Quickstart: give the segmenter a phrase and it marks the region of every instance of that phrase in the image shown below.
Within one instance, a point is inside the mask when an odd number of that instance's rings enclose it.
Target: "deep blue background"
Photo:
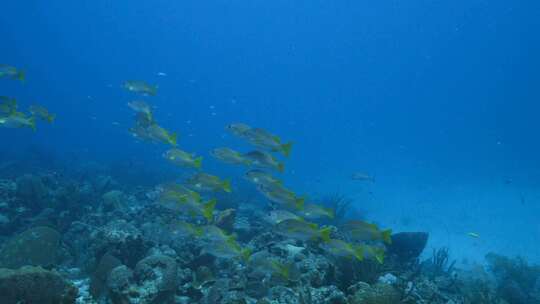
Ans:
[[[38,1],[4,1],[0,18],[0,62],[27,69],[27,84],[1,79],[0,94],[18,97],[22,106],[40,102],[58,115],[57,122],[51,126],[40,124],[38,131],[1,129],[2,150],[16,153],[28,144],[40,144],[59,153],[79,153],[88,159],[107,160],[136,158],[145,160],[149,166],[166,166],[160,155],[166,147],[136,143],[126,131],[134,119],[126,103],[138,97],[119,88],[124,79],[140,79],[160,85],[159,95],[145,100],[153,105],[159,122],[166,128],[179,131],[181,148],[203,154],[213,147],[227,145],[240,149],[248,147],[225,133],[223,126],[231,122],[243,122],[265,128],[297,144],[288,165],[288,178],[301,189],[302,181],[346,178],[353,171],[363,171],[375,174],[379,180],[425,169],[461,181],[489,176],[503,179],[509,176],[524,183],[538,184],[540,173],[539,113],[540,87],[540,2],[532,0],[512,2],[499,0],[419,1],[239,1],[139,1]],[[158,71],[168,73],[166,77],[157,76]],[[215,162],[207,161],[207,166],[218,166]]]

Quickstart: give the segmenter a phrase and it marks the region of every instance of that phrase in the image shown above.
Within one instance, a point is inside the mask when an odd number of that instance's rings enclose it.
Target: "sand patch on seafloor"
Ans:
[[[485,255],[490,252],[511,256],[519,255],[526,258],[529,262],[540,264],[540,253],[537,249],[537,241],[540,234],[540,222],[537,218],[540,213],[540,191],[497,183],[479,183],[447,185],[430,188],[419,191],[402,189],[406,191],[381,191],[380,196],[385,203],[381,205],[367,207],[372,213],[373,218],[383,223],[389,223],[396,231],[419,230],[431,232],[428,247],[449,247],[453,257],[460,261],[477,262],[482,262]],[[478,239],[467,234],[472,232],[479,235]],[[411,219],[404,222],[404,218]]]
[[[392,228],[394,232],[407,231],[425,231],[430,233],[430,238],[423,257],[427,258],[431,256],[433,248],[448,247],[452,258],[457,260],[459,264],[485,263],[484,258],[487,253],[492,252],[512,257],[517,256],[525,257],[529,263],[540,264],[540,252],[537,245],[540,234],[540,190],[532,186],[503,183],[499,180],[491,181],[462,181],[453,184],[441,181],[431,184],[412,179],[381,179],[372,184],[344,183],[321,183],[317,190],[322,193],[337,191],[355,199],[356,208],[367,215],[367,219],[385,227]],[[471,232],[478,234],[478,239],[467,234]]]

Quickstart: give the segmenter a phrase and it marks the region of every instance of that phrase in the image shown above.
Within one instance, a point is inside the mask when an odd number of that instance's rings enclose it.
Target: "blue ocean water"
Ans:
[[[139,164],[157,175],[150,180],[182,173],[161,158],[167,147],[136,142],[128,131],[134,117],[126,102],[141,98],[120,88],[124,80],[139,79],[159,86],[158,96],[143,98],[153,106],[156,118],[165,128],[179,132],[179,147],[205,156],[205,168],[224,176],[240,176],[244,171],[215,162],[207,153],[217,146],[249,147],[225,131],[224,126],[235,121],[261,127],[295,143],[283,177],[297,192],[312,196],[338,192],[354,198],[354,209],[371,220],[397,231],[430,231],[430,247],[448,246],[455,257],[481,261],[488,251],[524,256],[540,263],[540,252],[535,245],[540,235],[540,143],[538,139],[540,105],[540,40],[540,2],[527,0],[517,2],[476,0],[470,1],[169,1],[64,1],[46,1],[4,1],[0,21],[0,62],[25,69],[27,82],[0,81],[0,95],[16,96],[21,107],[37,102],[58,115],[54,125],[40,124],[36,133],[28,129],[0,129],[2,161],[27,157],[28,148],[48,152],[52,159],[68,160],[71,166],[88,162]],[[357,171],[375,176],[375,183],[354,181],[349,177]],[[469,232],[478,233],[479,238],[469,237]]]

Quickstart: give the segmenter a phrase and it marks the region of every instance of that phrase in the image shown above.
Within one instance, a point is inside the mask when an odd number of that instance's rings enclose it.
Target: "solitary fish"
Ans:
[[[21,128],[28,127],[35,131],[36,129],[35,117],[28,117],[22,113],[20,112],[16,112],[9,115],[10,116],[0,117],[0,125],[1,127],[12,128]]]
[[[56,117],[56,115],[49,112],[45,107],[38,105],[31,105],[29,109],[30,113],[34,116],[43,120],[49,123],[53,123]]]
[[[473,238],[480,238],[480,235],[478,233],[472,232],[468,232],[467,235]]]
[[[152,112],[151,108],[146,102],[138,100],[136,100],[134,101],[128,102],[128,106],[134,111],[138,113],[144,113],[146,116],[151,117],[152,117]]]
[[[186,189],[186,191],[178,191],[170,188],[164,190],[160,195],[158,202],[161,206],[171,210],[181,212],[193,217],[201,215],[209,222],[213,220],[213,212],[217,201],[214,199],[206,202],[202,202],[198,193]],[[177,187],[181,189],[181,185]]]
[[[147,128],[156,123],[154,122],[151,112],[150,115],[149,115],[143,112],[137,112],[135,118],[135,125],[143,128]]]
[[[219,258],[223,258],[228,259],[233,258],[240,257],[245,260],[248,260],[252,251],[247,248],[243,249],[234,239],[230,239],[226,241],[214,242],[208,244],[203,247],[203,251],[212,255]]]
[[[174,149],[170,149],[163,154],[163,157],[172,163],[178,166],[186,167],[190,167],[199,169],[202,165],[202,157],[196,157],[195,155],[176,148],[172,148]]]
[[[232,164],[236,164],[249,166],[251,163],[251,161],[245,158],[241,153],[226,147],[220,147],[222,148],[217,148],[213,149],[210,153],[213,157],[225,163]]]
[[[245,124],[241,123],[233,123],[226,126],[225,129],[230,132],[234,135],[241,138],[245,138],[245,133],[251,129],[251,127]]]
[[[290,154],[292,147],[292,143],[282,143],[280,138],[261,128],[253,128],[248,125],[241,123],[232,123],[225,128],[236,136],[243,139],[247,140],[251,144],[257,147],[274,152],[278,152],[282,153],[286,158]]]
[[[248,265],[256,271],[263,274],[267,274],[271,275],[275,274],[279,275],[282,279],[289,280],[292,264],[286,264],[278,260],[266,251],[260,251],[253,254],[249,257]]]
[[[0,64],[0,78],[8,78],[16,80],[23,81],[25,80],[25,72],[16,68],[12,66]]]
[[[268,173],[257,169],[253,169],[245,173],[245,178],[251,182],[257,185],[261,185],[263,186],[270,187],[276,184],[282,184],[282,182],[274,177]]]
[[[129,129],[129,133],[134,137],[138,139],[151,142],[153,139],[146,129],[144,127],[137,125]]]
[[[167,183],[159,187],[161,191],[160,195],[160,199],[170,199],[174,200],[179,198],[184,199],[184,198],[195,202],[201,202],[201,195],[195,191],[188,188],[183,185],[174,183]]]
[[[17,110],[17,103],[16,99],[4,96],[0,96],[0,101],[3,101],[0,105],[0,114],[11,114],[16,112]]]
[[[332,219],[335,217],[335,213],[334,209],[322,206],[315,204],[306,204],[303,209],[298,212],[299,215],[307,219],[314,220],[323,218],[327,218]]]
[[[162,127],[156,124],[153,124],[146,128],[146,131],[150,138],[151,138],[156,141],[172,145],[172,146],[176,146],[177,144],[177,135],[176,133],[172,133],[168,131]]]
[[[364,247],[361,245],[356,245],[348,243],[342,240],[335,239],[331,239],[331,240],[327,242],[322,244],[321,247],[326,251],[330,253],[335,256],[346,257],[354,257],[360,261],[364,260]]]
[[[168,225],[169,230],[174,236],[179,237],[193,237],[191,236],[201,237],[203,232],[200,228],[190,223],[189,223],[182,221],[177,221]]]
[[[320,229],[316,224],[312,223],[299,219],[288,219],[278,223],[275,227],[275,232],[280,235],[287,237],[304,241],[321,239],[325,242],[329,242],[330,238],[331,228],[328,227]]]
[[[129,91],[137,93],[148,96],[148,95],[155,96],[157,93],[157,86],[151,85],[143,81],[137,81],[131,80],[133,81],[125,81],[123,85],[123,88]]]
[[[257,189],[270,201],[274,203],[278,204],[290,209],[303,210],[305,198],[299,197],[292,191],[287,189],[280,184],[276,184],[271,186],[263,185],[258,185]]]
[[[213,241],[218,242],[223,241],[227,241],[235,238],[235,236],[227,233],[218,227],[214,225],[207,225],[200,228],[202,238],[208,241]]]
[[[186,182],[187,186],[197,191],[202,191],[206,192],[215,191],[215,192],[219,191],[223,191],[228,193],[232,192],[231,186],[229,180],[223,180],[216,176],[201,172],[199,172],[190,177]]]
[[[344,224],[342,228],[349,235],[351,239],[358,241],[383,241],[384,243],[391,244],[392,240],[391,239],[392,230],[380,230],[377,225],[370,223],[362,221],[357,220],[353,220]]]
[[[274,156],[267,152],[263,151],[259,151],[255,150],[257,151],[252,151],[247,153],[242,156],[251,161],[251,165],[257,167],[262,168],[266,168],[276,170],[279,172],[284,172],[284,164],[278,161]]]
[[[261,128],[251,128],[244,133],[244,137],[254,146],[274,152],[279,152],[288,157],[291,151],[293,143],[292,142],[286,143],[282,143],[280,138]]]
[[[351,174],[351,179],[356,181],[360,181],[375,182],[375,180],[374,176],[371,176],[371,175],[359,172],[358,172]]]
[[[292,219],[300,219],[300,217],[291,212],[284,210],[272,210],[274,211],[270,211],[268,215],[263,218],[265,221],[272,225],[278,224],[279,223],[285,220]]]
[[[379,264],[383,264],[385,256],[385,249],[384,247],[376,246],[364,245],[364,257],[370,259],[375,259]]]

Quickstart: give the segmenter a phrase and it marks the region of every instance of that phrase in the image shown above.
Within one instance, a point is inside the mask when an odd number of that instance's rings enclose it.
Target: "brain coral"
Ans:
[[[59,246],[61,236],[57,231],[51,228],[43,226],[37,226],[29,229],[15,236],[4,244],[0,252],[0,267],[15,269],[25,265],[40,266],[47,266],[55,263]]]

